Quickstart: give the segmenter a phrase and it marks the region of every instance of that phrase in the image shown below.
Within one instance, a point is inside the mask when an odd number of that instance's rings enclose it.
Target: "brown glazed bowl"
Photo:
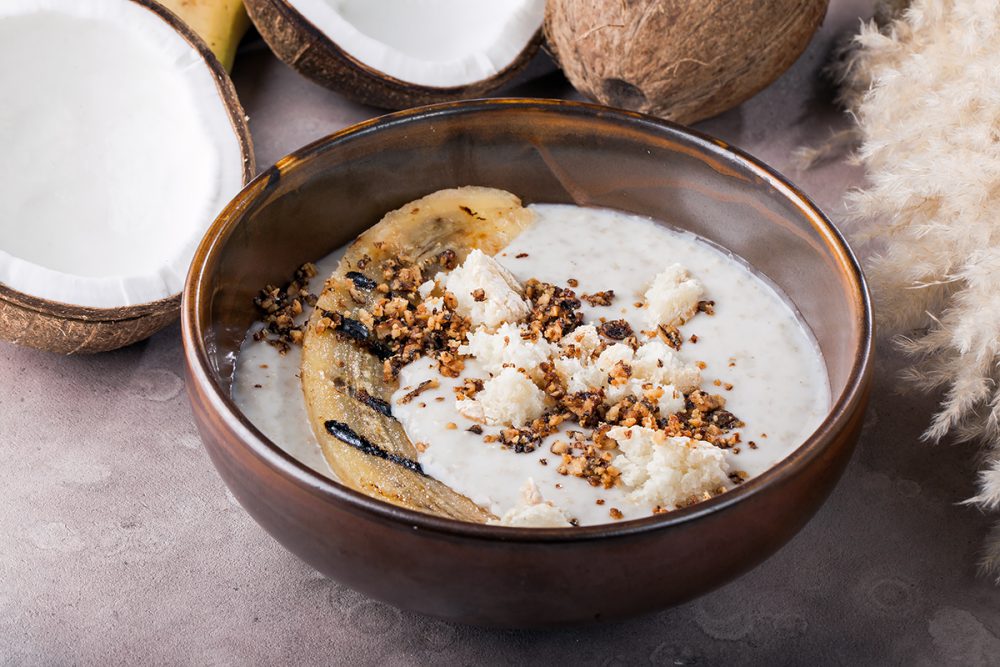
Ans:
[[[872,328],[869,298],[860,267],[840,234],[808,199],[774,171],[724,143],[652,117],[586,104],[532,100],[491,100],[439,105],[389,115],[345,129],[285,157],[249,184],[218,218],[198,250],[186,285],[182,313],[189,393],[200,432],[214,465],[244,508],[278,541],[318,570],[366,594],[399,607],[465,623],[501,626],[553,625],[619,618],[680,603],[721,585],[762,562],[795,535],[823,503],[843,471],[858,436],[870,387]],[[250,299],[263,284],[285,281],[295,268],[343,246],[393,208],[438,189],[466,185],[502,187],[530,202],[572,203],[614,208],[660,219],[703,236],[741,255],[791,297],[816,335],[827,364],[834,403],[826,420],[806,442],[772,469],[725,494],[689,508],[641,520],[573,529],[520,529],[471,524],[418,513],[376,501],[317,474],[284,453],[245,418],[229,398],[236,352],[255,315]],[[641,243],[643,239],[613,239],[620,243]]]

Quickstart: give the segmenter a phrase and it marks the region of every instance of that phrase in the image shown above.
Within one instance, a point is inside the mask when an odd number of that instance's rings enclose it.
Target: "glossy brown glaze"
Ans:
[[[838,233],[803,195],[768,168],[715,140],[645,116],[583,104],[496,99],[438,106],[391,115],[349,128],[286,157],[251,183],[217,220],[198,250],[186,288],[182,313],[189,393],[204,442],[222,477],[245,508],[277,540],[323,573],[397,606],[463,622],[504,626],[552,625],[618,618],[676,604],[717,587],[760,563],[792,537],[822,504],[845,467],[859,433],[870,383],[871,323],[868,295],[858,264]],[[835,403],[828,418],[807,442],[773,469],[726,494],[683,510],[642,520],[568,530],[510,529],[458,522],[413,512],[369,499],[307,469],[269,442],[238,412],[229,397],[235,353],[254,315],[250,298],[260,285],[282,279],[302,262],[324,256],[376,222],[384,212],[436,189],[469,184],[506,188],[527,201],[606,206],[671,221],[735,251],[786,291],[813,329],[826,359]]]

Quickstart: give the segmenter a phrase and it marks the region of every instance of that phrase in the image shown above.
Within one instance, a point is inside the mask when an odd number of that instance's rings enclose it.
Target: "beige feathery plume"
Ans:
[[[841,100],[857,121],[857,160],[866,168],[867,186],[847,194],[847,208],[872,256],[867,265],[880,325],[915,362],[905,376],[918,388],[944,390],[942,403],[924,436],[934,442],[948,435],[984,443],[980,493],[968,501],[990,511],[1000,509],[1000,3],[995,0],[899,0],[884,4],[875,20],[864,25],[839,60],[834,72],[841,83]],[[984,565],[1000,578],[1000,526],[990,538]]]

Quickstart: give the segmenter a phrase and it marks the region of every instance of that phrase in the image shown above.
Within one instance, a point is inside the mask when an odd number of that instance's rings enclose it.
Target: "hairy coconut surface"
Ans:
[[[0,285],[0,337],[14,343],[62,354],[95,353],[117,349],[145,339],[176,320],[179,313],[180,295],[148,304],[116,309],[99,309],[85,308],[36,299],[8,289]]]
[[[112,268],[112,276],[86,272],[76,275],[72,265],[98,250],[106,253],[100,231],[71,248],[48,242],[38,226],[31,233],[41,238],[41,245],[26,249],[44,256],[25,259],[4,252],[5,281],[0,282],[0,338],[39,349],[66,354],[104,351],[118,348],[146,338],[178,318],[180,289],[187,263],[171,260],[170,275],[177,278],[175,286],[164,279],[162,289],[151,288],[155,281],[142,277],[134,280]],[[246,184],[256,171],[247,120],[230,78],[206,44],[172,13],[150,0],[121,0],[125,5],[138,7],[147,31],[150,15],[160,34],[185,45],[186,57],[203,68],[208,88],[218,95],[218,127],[231,128],[235,136],[233,156],[242,161],[235,168],[236,184]],[[29,184],[52,189],[52,200],[65,199],[69,190],[48,170],[35,171]],[[113,136],[105,136],[108,123],[97,123],[98,138],[83,137],[98,145],[119,146],[131,135],[116,133],[119,126],[111,124]],[[122,205],[120,195],[134,204],[134,193],[108,182],[105,188],[109,193],[108,211]],[[56,18],[64,5],[68,16],[91,17],[81,7],[64,1],[46,5]],[[144,161],[157,156],[141,155],[124,170],[130,169],[141,177]],[[29,142],[46,140],[47,134],[28,133],[20,136],[28,143],[28,156],[34,155]],[[116,158],[117,153],[83,156],[88,164]],[[200,232],[192,227],[191,246],[198,242]],[[26,205],[27,217],[20,224],[31,225],[31,207]],[[17,7],[35,11],[35,4],[24,2]],[[26,170],[38,160],[27,159],[20,167]],[[86,119],[89,109],[75,111],[78,117]],[[118,16],[108,8],[108,15],[95,12],[94,17]],[[11,242],[24,244],[23,236],[14,235]],[[54,249],[50,258],[43,251],[47,246]],[[122,284],[115,297],[114,280]],[[133,210],[130,215],[142,215],[142,210]],[[202,219],[204,229],[212,219]],[[72,213],[73,200],[66,205]],[[38,21],[48,14],[38,13]],[[39,109],[39,117],[44,117],[44,109]],[[29,279],[37,274],[42,280]]]
[[[829,0],[706,0],[700,3],[677,0],[548,0],[544,33],[567,78],[580,92],[601,103],[648,113],[685,124],[716,115],[737,105],[770,84],[800,56],[825,15]]]
[[[500,88],[524,70],[538,51],[542,41],[542,31],[540,26],[512,60],[484,78],[457,85],[427,85],[406,81],[380,70],[354,56],[310,21],[289,0],[245,0],[246,7],[253,23],[276,56],[301,74],[323,86],[341,93],[357,102],[387,109],[401,109],[419,105],[452,101],[482,96]],[[414,24],[408,28],[419,33],[424,27]]]

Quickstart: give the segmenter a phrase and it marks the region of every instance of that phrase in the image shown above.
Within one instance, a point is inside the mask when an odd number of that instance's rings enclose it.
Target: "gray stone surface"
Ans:
[[[122,663],[217,664],[349,663],[354,664],[494,663],[707,664],[723,663],[996,664],[1000,659],[1000,591],[974,571],[977,552],[990,519],[958,503],[972,493],[973,451],[969,446],[928,446],[917,441],[935,399],[898,393],[894,375],[901,362],[889,350],[880,349],[875,395],[860,447],[839,487],[815,519],[779,554],[742,579],[687,605],[624,623],[556,632],[499,632],[452,625],[398,611],[321,577],[267,537],[228,494],[201,447],[183,391],[181,346],[177,326],[129,349],[89,358],[62,358],[0,343],[0,664]],[[844,190],[860,181],[858,171],[833,163],[800,175],[790,167],[789,150],[816,141],[843,124],[817,74],[835,37],[871,11],[867,1],[836,0],[821,32],[795,67],[759,97],[700,127],[752,152],[788,174],[834,216]],[[266,165],[300,145],[374,113],[296,77],[261,48],[242,53],[234,75],[251,119],[260,165]],[[568,91],[556,76],[529,85],[526,92],[554,96]]]

